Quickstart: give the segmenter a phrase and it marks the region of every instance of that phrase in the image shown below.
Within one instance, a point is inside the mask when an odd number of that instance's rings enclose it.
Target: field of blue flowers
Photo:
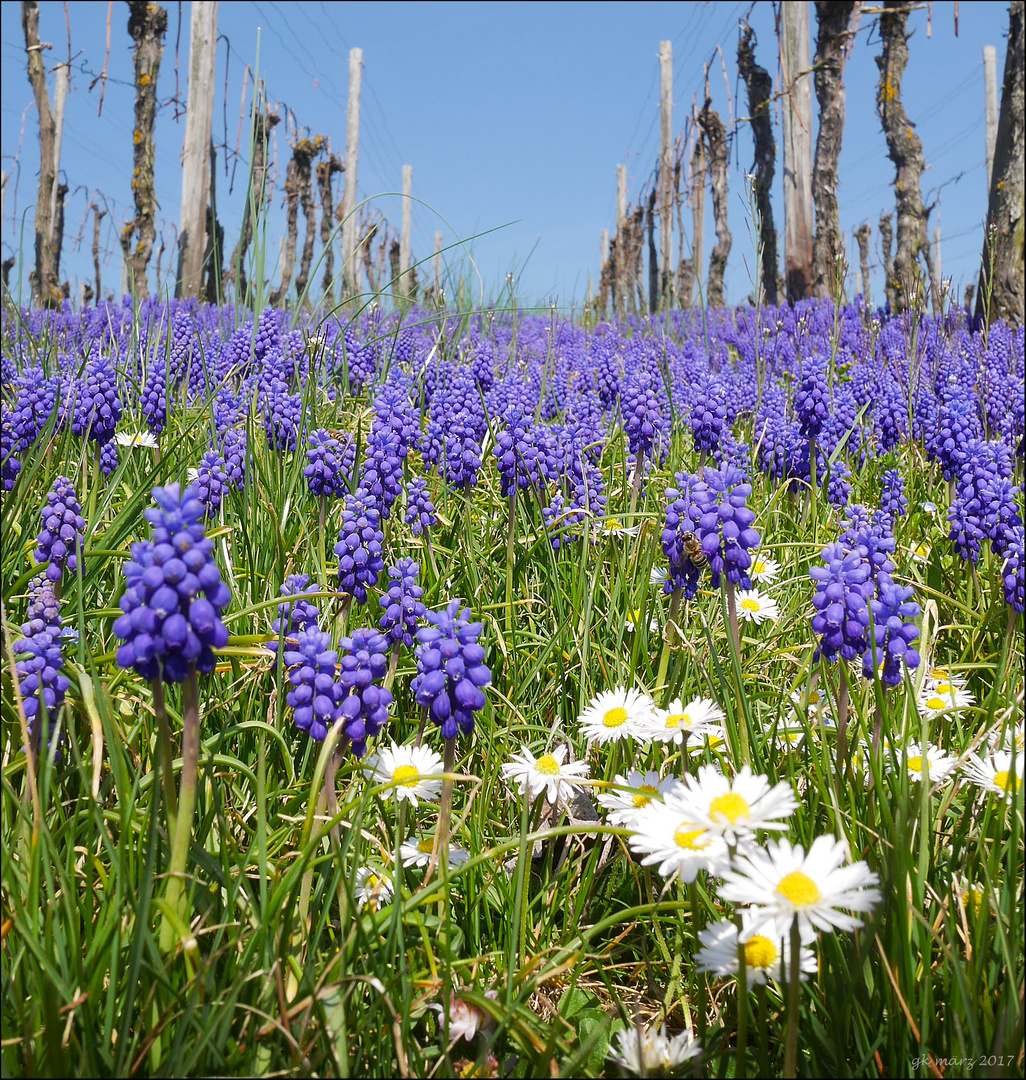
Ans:
[[[5,1075],[700,1076],[1013,1076],[1023,1072],[1024,328],[831,304],[684,312],[607,323],[512,309],[292,313],[131,299],[90,309],[2,313],[2,1066]]]

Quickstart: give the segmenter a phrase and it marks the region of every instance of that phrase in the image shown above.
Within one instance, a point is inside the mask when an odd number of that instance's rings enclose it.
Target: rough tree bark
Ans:
[[[393,239],[389,247],[389,261],[393,294],[399,296],[400,274],[401,269],[400,262],[400,257],[401,251],[399,239]]]
[[[646,221],[648,245],[648,272],[649,312],[654,313],[659,310],[660,294],[659,258],[655,241],[655,213],[657,194],[654,186],[646,206]]]
[[[325,136],[319,135],[310,140],[303,139],[294,153],[299,157],[298,177],[299,181],[299,196],[306,223],[306,230],[299,272],[296,279],[297,297],[303,297],[309,277],[317,228],[316,221],[316,204],[312,190],[313,174],[312,161],[325,149],[326,141]]]
[[[216,149],[212,141],[209,152],[210,172],[209,190],[210,196],[205,223],[205,245],[203,265],[201,294],[208,303],[217,304],[223,297],[219,295],[224,266],[224,229],[217,219],[216,180]]]
[[[894,295],[892,284],[894,275],[893,262],[893,239],[892,216],[890,213],[881,215],[878,226],[880,232],[885,281],[885,303],[893,307]]]
[[[40,43],[38,34],[39,16],[38,4],[33,0],[23,0],[21,7],[22,23],[26,46],[28,78],[33,90],[39,121],[40,158],[39,179],[34,217],[35,243],[35,265],[29,276],[33,305],[38,306],[58,307],[63,299],[58,279],[59,272],[52,243],[54,221],[51,212],[51,207],[55,178],[55,125],[50,103],[42,52],[48,45]]]
[[[727,174],[728,158],[725,127],[720,117],[711,107],[711,99],[707,98],[698,120],[708,142],[708,149],[714,220],[717,240],[711,253],[707,292],[707,306],[713,308],[724,307],[724,276],[727,260],[732,243],[727,217],[728,192],[727,187]]]
[[[895,185],[897,223],[896,248],[891,279],[894,312],[901,313],[910,306],[913,296],[923,288],[923,275],[917,260],[921,254],[926,264],[926,283],[933,278],[927,229],[927,212],[922,201],[920,179],[925,166],[922,144],[904,108],[901,97],[901,82],[908,59],[907,28],[909,6],[902,0],[886,0],[879,24],[882,49],[876,60],[880,75],[877,93],[877,107],[888,146],[889,156],[896,168]]]
[[[243,216],[239,238],[226,267],[222,283],[222,292],[227,293],[227,285],[234,280],[237,284],[236,297],[239,303],[248,305],[250,301],[249,288],[246,277],[244,264],[249,245],[252,241],[255,221],[263,208],[267,197],[267,147],[271,132],[280,119],[278,114],[267,107],[262,84],[255,95],[261,103],[260,111],[254,114],[252,137],[253,157],[249,188],[243,210]]]
[[[864,222],[855,231],[855,237],[859,248],[860,258],[861,290],[864,301],[867,306],[871,304],[870,271],[870,265],[869,261],[871,228],[868,222]]]
[[[106,209],[101,210],[96,202],[90,204],[94,215],[93,228],[92,252],[95,281],[95,295],[97,304],[103,300],[100,255],[100,244],[101,220],[107,213]]]
[[[283,248],[281,278],[279,287],[271,292],[269,299],[271,305],[278,305],[289,291],[294,267],[298,230],[299,195],[298,166],[297,158],[294,154],[290,159],[286,168],[284,188],[287,211],[286,220],[286,236]]]
[[[837,263],[844,255],[837,198],[837,167],[841,150],[845,117],[845,89],[843,79],[844,50],[849,36],[850,19],[855,8],[854,0],[816,0],[818,27],[816,46],[814,85],[819,108],[819,124],[815,151],[812,182],[816,224],[813,248],[813,295],[818,298],[833,297],[838,303],[843,302],[844,274],[838,271]]]
[[[755,158],[753,166],[753,187],[759,219],[762,290],[765,303],[776,306],[778,302],[777,279],[777,235],[774,222],[771,198],[772,183],[774,178],[776,148],[769,105],[772,95],[772,78],[766,69],[755,63],[753,42],[754,32],[746,22],[739,39],[737,56],[739,72],[746,85],[750,119],[755,146]]]
[[[134,162],[132,185],[135,208],[135,218],[127,222],[121,233],[120,240],[131,275],[131,283],[140,299],[148,295],[147,270],[156,236],[155,223],[157,204],[154,183],[154,130],[157,101],[157,83],[168,19],[166,10],[157,4],[138,0],[129,0],[130,15],[127,29],[134,41],[135,119],[133,136]],[[132,249],[134,236],[139,238]]]
[[[335,174],[344,172],[344,166],[340,158],[331,152],[329,146],[327,160],[318,163],[316,167],[316,176],[321,202],[322,212],[320,228],[320,238],[324,247],[324,259],[325,267],[322,283],[323,299],[330,309],[335,306],[334,293],[334,208],[332,196],[332,178]]]
[[[645,209],[643,204],[639,203],[630,218],[631,238],[631,261],[629,265],[632,269],[636,297],[632,299],[632,311],[644,314],[647,308],[642,270],[644,237],[644,219]]]
[[[1024,319],[1024,138],[1024,0],[1012,0],[1009,7],[1009,31],[991,183],[981,271],[975,311],[990,320],[1001,318],[1020,325]]]

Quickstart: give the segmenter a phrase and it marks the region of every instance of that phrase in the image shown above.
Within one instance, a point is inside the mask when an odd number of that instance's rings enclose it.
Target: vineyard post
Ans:
[[[397,291],[399,295],[405,296],[409,294],[410,285],[408,273],[411,259],[410,246],[412,175],[412,166],[404,165],[402,169],[403,200],[402,211],[402,225],[400,251],[400,278]]]
[[[58,217],[58,195],[64,114],[70,83],[70,64],[62,63],[55,68],[54,119],[54,176],[50,200],[50,240],[51,246],[57,254],[54,267],[55,272],[59,279],[59,254],[62,238],[57,235]]]
[[[210,183],[209,158],[213,113],[217,34],[218,0],[193,0],[191,11],[190,38],[190,61],[186,123],[183,148],[183,174],[180,225],[180,243],[178,277],[176,293],[178,298],[199,297],[206,244],[206,222]]]
[[[659,50],[661,88],[660,189],[659,205],[660,227],[659,274],[659,305],[665,310],[670,304],[672,256],[672,214],[673,210],[671,190],[672,186],[672,114],[673,106],[672,83],[673,70],[672,59],[672,41],[662,41]],[[656,305],[651,304],[653,311]]]
[[[356,209],[361,77],[362,73],[362,48],[354,48],[350,50],[346,159],[346,178],[343,209],[343,235],[344,293],[347,298],[358,292],[359,266],[355,258],[357,234],[357,220]]]
[[[809,11],[807,0],[783,0],[781,11],[780,55],[786,94],[783,111],[785,234],[785,273],[788,300],[807,299],[811,294],[813,254],[814,217],[812,187],[812,112],[811,108]]]
[[[998,110],[996,68],[996,47],[987,45],[983,49],[983,57],[985,77],[986,111],[986,173],[988,192],[990,188],[998,120]]]

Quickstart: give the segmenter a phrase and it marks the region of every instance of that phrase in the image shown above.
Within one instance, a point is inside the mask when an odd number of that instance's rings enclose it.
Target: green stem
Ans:
[[[328,576],[326,561],[326,538],[325,534],[327,505],[327,496],[321,495],[319,501],[318,544],[318,554],[321,576],[320,580],[327,586]]]
[[[166,899],[168,907],[180,917],[186,927],[192,922],[185,873],[187,866],[196,798],[198,767],[200,717],[199,712],[198,679],[194,666],[183,686],[183,703],[182,766],[177,814],[172,842],[169,877]],[[161,925],[160,944],[162,952],[169,952],[173,946],[175,930],[171,921],[165,917]]]
[[[739,942],[737,950],[738,965],[737,1000],[738,1025],[737,1029],[735,1063],[735,1077],[739,1080],[745,1080],[747,1073],[746,1049],[748,1028],[748,1011],[749,999],[747,972],[747,960],[745,946]],[[739,936],[741,929],[741,917],[738,913],[736,920]]]
[[[849,687],[845,664],[839,664],[839,674],[840,682],[838,696],[837,745],[837,775],[842,776],[848,758],[847,737],[846,733],[849,714]]]
[[[516,488],[514,487],[508,498],[508,528],[506,554],[506,616],[507,634],[512,635],[513,629],[513,593],[515,534],[515,514]]]
[[[673,591],[665,630],[656,683],[656,690],[668,690],[665,681],[671,652],[674,647],[676,639],[676,620],[678,615],[682,592],[679,587]]]
[[[800,975],[800,960],[801,942],[798,919],[795,915],[790,932],[790,961],[786,1035],[783,1074],[784,1078],[792,1078],[796,1076]]]
[[[698,995],[697,1016],[698,1039],[702,1046],[706,1046],[707,1010],[707,980],[704,972],[695,974],[698,980]],[[696,956],[701,947],[699,919],[700,901],[697,881],[693,881],[689,886],[691,905],[691,919],[694,938],[694,951]],[[696,1077],[700,1075],[699,1059],[696,1059],[695,1072]]]
[[[643,450],[637,455],[633,479],[628,517],[632,518],[636,507],[640,490],[643,474],[643,470],[645,455]]]
[[[162,681],[159,676],[151,681],[158,738],[158,746],[167,816],[168,835],[174,836],[177,813],[177,798],[174,785],[173,770],[173,753]]]
[[[734,582],[726,579],[726,601],[732,657],[737,690],[737,700],[740,704],[743,692],[740,657],[740,641]],[[741,753],[742,763],[751,765],[747,717],[742,706],[737,722]]]

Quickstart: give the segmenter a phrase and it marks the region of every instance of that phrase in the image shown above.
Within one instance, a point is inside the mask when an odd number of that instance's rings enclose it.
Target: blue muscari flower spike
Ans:
[[[730,467],[722,471],[706,468],[702,474],[710,496],[699,521],[697,531],[704,552],[709,561],[712,587],[719,588],[722,573],[742,589],[750,589],[752,585],[748,572],[752,562],[750,553],[760,545],[760,535],[752,526],[756,517],[746,504],[752,490],[741,471]]]
[[[182,491],[176,483],[152,489],[157,507],[144,510],[154,538],[132,544],[131,558],[123,567],[128,586],[119,603],[124,614],[114,622],[114,634],[125,642],[117,651],[117,664],[123,668],[134,668],[142,678],[184,682],[193,668],[203,674],[212,672],[216,663],[213,650],[225,647],[229,637],[220,616],[231,595],[213,558],[213,542],[205,536],[203,521],[205,508],[194,486]]]
[[[204,454],[197,471],[195,483],[199,497],[206,507],[206,518],[211,519],[216,515],[229,484],[229,478],[225,468],[224,458],[217,449],[210,449]]]
[[[27,620],[21,627],[22,637],[13,643],[13,653],[23,657],[15,665],[23,701],[23,708],[29,727],[30,744],[37,747],[40,734],[39,727],[44,711],[51,731],[57,720],[57,715],[69,686],[69,679],[60,673],[63,663],[61,652],[62,626],[59,604],[55,597],[52,582],[40,574],[31,583]]]
[[[668,594],[680,589],[685,599],[691,599],[697,594],[703,567],[695,565],[684,544],[684,538],[687,533],[697,534],[698,523],[712,502],[705,481],[680,472],[676,476],[677,488],[668,488],[665,494],[668,501],[662,538],[662,548],[669,564],[664,589]]]
[[[366,445],[359,486],[368,498],[383,520],[389,517],[391,508],[402,490],[402,461],[399,435],[385,428],[376,428],[371,434]]]
[[[406,487],[407,507],[404,521],[411,527],[412,534],[419,536],[428,528],[436,524],[435,507],[430,497],[425,480],[419,476],[415,476]]]
[[[343,495],[348,491],[347,480],[352,468],[352,459],[346,469],[346,453],[342,448],[339,441],[323,428],[310,433],[309,448],[306,453],[309,464],[302,470],[309,489],[314,496],[331,498]],[[356,455],[351,439],[346,449],[350,451],[350,459]]]
[[[823,566],[813,566],[808,573],[816,584],[813,606],[812,629],[818,640],[813,662],[818,662],[821,655],[831,662],[840,657],[846,660],[864,656],[868,646],[869,624],[869,602],[875,591],[868,561],[859,551],[847,549],[843,544],[835,542],[825,547],[821,554]]]
[[[1021,523],[1012,529],[1006,553],[1006,559],[1001,572],[1004,600],[1014,611],[1022,613],[1026,604],[1026,584],[1024,584],[1024,571],[1026,571],[1026,545],[1024,545],[1024,528]]]
[[[851,475],[851,471],[845,463],[839,459],[829,466],[828,495],[828,500],[833,505],[844,507],[848,505],[852,488],[848,480]]]
[[[42,512],[42,528],[37,538],[37,547],[33,557],[38,564],[48,563],[45,576],[52,582],[60,581],[65,567],[73,574],[78,568],[78,558],[81,552],[82,538],[86,523],[81,513],[81,508],[70,480],[59,476],[55,480]]]
[[[717,454],[719,451],[726,424],[727,406],[725,392],[721,384],[713,382],[709,384],[700,392],[693,405],[689,421],[693,437],[694,448],[697,453]]]
[[[366,587],[376,585],[384,564],[382,552],[383,538],[379,515],[365,492],[358,490],[355,494],[346,497],[338,543],[334,546],[334,553],[339,556],[339,591],[352,595],[358,604],[364,604],[367,598]]]
[[[417,583],[420,566],[411,558],[405,558],[389,569],[390,582],[387,592],[379,598],[379,603],[384,612],[379,621],[380,629],[396,649],[400,643],[409,648],[413,648],[413,639],[418,627],[425,617],[426,609],[422,600],[423,590]]]
[[[293,710],[293,718],[296,726],[318,742],[323,741],[329,728],[339,717],[339,708],[344,692],[341,684],[336,677],[338,654],[331,647],[330,635],[312,622],[289,639],[282,656],[291,688],[286,695],[286,702]]]
[[[13,489],[16,479],[22,467],[21,461],[14,456],[16,445],[15,433],[10,420],[10,410],[5,400],[0,405],[0,482],[4,491],[8,492]]]
[[[310,626],[316,626],[320,610],[308,600],[302,599],[277,605],[278,616],[272,623],[272,629],[275,639],[267,643],[268,650],[277,654],[279,642],[278,638],[282,633],[284,626],[284,638],[289,639]],[[310,576],[306,574],[294,574],[286,578],[279,591],[282,596],[289,597],[308,591],[310,584]],[[277,659],[271,669],[276,667]]]
[[[901,587],[886,579],[881,579],[877,596],[870,600],[873,635],[863,658],[863,673],[866,678],[873,678],[876,668],[882,665],[881,677],[884,684],[893,687],[901,682],[904,668],[915,669],[920,663],[920,653],[910,646],[919,638],[919,629],[910,621],[921,614],[920,606],[910,598],[914,595],[914,587]]]
[[[31,446],[52,415],[56,404],[57,387],[58,379],[48,379],[40,366],[33,366],[15,379],[18,392],[12,415],[12,425],[17,441],[17,450],[22,451]]]
[[[97,354],[87,364],[79,386],[72,426],[73,434],[87,436],[101,446],[109,442],[113,437],[122,413],[122,404],[118,395],[114,368],[110,357]]]
[[[426,707],[433,722],[440,727],[444,738],[451,739],[460,731],[467,735],[474,731],[474,713],[484,708],[486,700],[483,690],[491,681],[490,669],[484,664],[485,652],[477,640],[483,629],[482,623],[471,623],[469,608],[460,609],[460,599],[453,599],[446,608],[438,612],[426,612],[426,618],[431,625],[416,631],[418,673],[410,686],[419,704]]]
[[[825,364],[821,358],[816,358],[807,364],[799,387],[795,395],[794,410],[801,426],[802,434],[807,438],[816,438],[830,417],[830,394]]]
[[[340,640],[340,682],[343,691],[338,712],[356,757],[362,757],[366,751],[366,740],[379,734],[388,719],[388,707],[393,699],[390,691],[377,684],[387,670],[387,641],[383,635],[371,629],[357,629],[351,637]]]
[[[881,502],[881,508],[892,520],[907,513],[908,501],[904,493],[904,482],[903,478],[898,470],[888,470],[883,473],[883,488]]]

